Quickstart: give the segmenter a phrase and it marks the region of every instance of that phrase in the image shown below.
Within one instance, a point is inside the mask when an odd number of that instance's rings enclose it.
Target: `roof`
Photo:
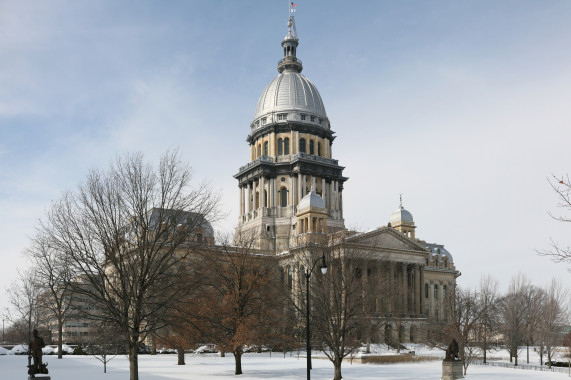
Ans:
[[[204,215],[197,213],[188,211],[180,210],[154,208],[150,210],[149,227],[150,230],[154,230],[160,221],[167,222],[172,226],[185,225],[189,225],[194,229],[200,227],[204,229],[205,236],[210,237],[214,237],[214,232],[210,223],[205,219]]]
[[[327,117],[324,105],[320,95],[315,85],[307,78],[298,72],[286,70],[273,79],[266,87],[263,91],[258,101],[254,115],[254,120],[269,114],[280,112],[304,113],[325,119]]]
[[[449,262],[453,262],[453,258],[449,251],[446,250],[443,245],[432,243],[426,243],[426,250],[427,248],[431,252],[431,256],[437,256],[441,259],[445,257],[446,257]]]
[[[325,203],[322,197],[321,197],[312,190],[302,198],[297,206],[298,210],[302,210],[308,207],[318,208],[323,209],[325,208]]]

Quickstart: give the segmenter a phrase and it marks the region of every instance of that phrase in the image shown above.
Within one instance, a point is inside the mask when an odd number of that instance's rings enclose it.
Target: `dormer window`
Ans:
[[[277,117],[278,121],[283,121],[287,120],[287,114],[278,114]]]
[[[308,115],[302,114],[301,115],[301,120],[304,121],[306,120],[306,116]]]

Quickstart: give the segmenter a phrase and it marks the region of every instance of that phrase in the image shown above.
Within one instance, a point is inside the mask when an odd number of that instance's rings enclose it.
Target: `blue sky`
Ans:
[[[460,285],[476,285],[482,274],[493,274],[504,284],[520,270],[541,286],[554,276],[571,285],[565,267],[536,256],[535,250],[548,247],[550,237],[569,244],[569,227],[552,221],[546,212],[561,212],[545,177],[569,173],[571,161],[571,1],[374,1],[361,2],[300,0],[295,15],[300,44],[297,56],[304,62],[304,74],[318,86],[336,137],[332,152],[350,178],[344,190],[345,225],[365,230],[385,225],[402,192],[405,206],[414,215],[419,239],[447,245],[461,273]],[[21,255],[39,217],[52,200],[82,181],[91,167],[105,167],[119,153],[142,151],[153,161],[169,147],[177,147],[194,168],[196,180],[207,179],[222,192],[228,219],[219,223],[217,229],[231,231],[237,220],[238,185],[232,175],[248,160],[247,134],[258,96],[275,75],[287,22],[287,1],[101,1],[93,2],[59,1],[25,2],[8,0],[0,3],[0,227],[1,250],[0,287],[8,286],[25,262]]]

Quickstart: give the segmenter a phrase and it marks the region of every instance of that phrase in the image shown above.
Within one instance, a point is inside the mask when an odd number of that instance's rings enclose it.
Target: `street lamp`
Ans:
[[[306,283],[306,315],[307,349],[307,380],[310,380],[311,358],[310,332],[310,295],[309,288],[310,278],[312,273],[315,268],[316,264],[321,260],[320,271],[321,269],[322,274],[326,274],[327,270],[327,265],[325,259],[325,255],[322,255],[322,257],[317,259],[312,266],[311,270],[306,269],[305,273]]]

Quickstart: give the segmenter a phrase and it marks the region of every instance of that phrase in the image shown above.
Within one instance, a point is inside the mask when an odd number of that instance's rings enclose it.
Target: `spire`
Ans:
[[[403,209],[402,200],[402,193],[400,193],[400,209]]]
[[[296,50],[299,43],[296,30],[294,16],[290,15],[287,25],[288,27],[288,31],[284,39],[281,44],[284,50],[284,58],[278,62],[278,70],[281,74],[284,71],[290,71],[301,72],[303,68],[302,63],[296,56]]]

